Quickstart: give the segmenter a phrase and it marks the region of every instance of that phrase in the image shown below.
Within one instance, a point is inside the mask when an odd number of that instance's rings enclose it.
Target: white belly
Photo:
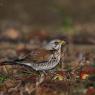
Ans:
[[[56,61],[52,60],[50,62],[38,63],[40,64],[32,63],[21,63],[27,66],[32,67],[34,70],[39,71],[52,69],[58,64],[60,60],[58,59],[54,60]]]

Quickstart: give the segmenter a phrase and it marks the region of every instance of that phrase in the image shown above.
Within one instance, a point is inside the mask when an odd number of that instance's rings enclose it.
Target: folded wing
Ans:
[[[28,62],[29,63],[33,63],[38,64],[49,61],[49,57],[54,53],[54,50],[50,50],[38,49],[35,49],[31,50],[31,52],[25,55],[24,59],[22,60],[27,63]]]

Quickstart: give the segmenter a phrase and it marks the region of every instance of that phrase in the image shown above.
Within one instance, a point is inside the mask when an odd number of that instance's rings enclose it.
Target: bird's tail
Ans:
[[[0,59],[0,66],[3,65],[13,65],[18,64],[24,59],[20,59],[16,58],[18,59],[14,59],[2,58],[4,59]]]

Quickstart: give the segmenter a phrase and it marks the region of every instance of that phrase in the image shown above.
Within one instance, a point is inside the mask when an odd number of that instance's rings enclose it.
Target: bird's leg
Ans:
[[[41,73],[40,71],[40,75],[39,82],[40,84],[44,81],[47,74],[46,71],[42,71]]]
[[[45,77],[44,73],[40,72],[39,72],[40,74],[41,75],[36,78],[36,95],[39,95],[39,88],[40,84],[44,81]]]
[[[39,81],[40,83],[40,84],[44,81],[45,77],[45,75],[46,74],[42,73]]]
[[[39,76],[37,76],[36,79],[35,89],[36,91],[35,90],[35,95],[38,95],[39,91],[38,89],[39,87]]]

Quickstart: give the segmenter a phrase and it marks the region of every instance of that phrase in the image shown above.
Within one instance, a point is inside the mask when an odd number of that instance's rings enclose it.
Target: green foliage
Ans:
[[[4,75],[1,74],[0,77],[0,84],[2,84],[7,78],[8,80],[8,77]]]
[[[64,17],[63,24],[64,29],[65,28],[72,27],[72,19],[69,17]]]
[[[56,5],[52,6],[54,7],[53,10],[55,10],[57,13],[57,15],[58,13],[61,19],[61,25],[65,28],[73,27],[72,26],[72,18],[71,17],[66,15],[64,11],[64,8],[60,6]]]
[[[95,67],[95,63],[91,65],[93,66],[94,67]]]

